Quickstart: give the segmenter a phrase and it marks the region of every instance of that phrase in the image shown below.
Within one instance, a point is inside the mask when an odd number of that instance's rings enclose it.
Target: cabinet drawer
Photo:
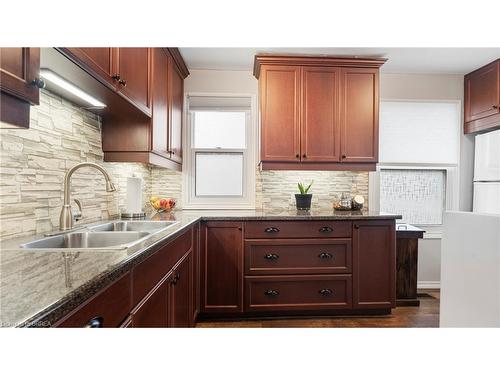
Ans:
[[[324,238],[347,237],[351,237],[352,230],[352,226],[351,222],[333,221],[262,221],[258,222],[247,222],[245,226],[245,238]]]
[[[85,327],[91,324],[95,327],[118,327],[123,320],[127,317],[131,309],[130,287],[131,277],[129,272],[86,302],[80,307],[56,324],[56,326],[63,327]]]
[[[293,276],[249,276],[245,278],[245,311],[269,311],[292,310],[322,310],[351,308],[352,304],[352,296],[351,275],[318,275],[314,276],[308,275],[297,275]]]
[[[191,248],[192,242],[192,228],[179,237],[163,247],[141,263],[134,267],[132,277],[132,294],[134,306],[141,301],[146,294],[150,292],[153,288]]]
[[[312,274],[323,273],[327,274],[336,273],[351,273],[352,261],[351,239],[309,239],[307,240],[283,239],[281,240],[245,240],[245,273],[249,275],[270,274]]]

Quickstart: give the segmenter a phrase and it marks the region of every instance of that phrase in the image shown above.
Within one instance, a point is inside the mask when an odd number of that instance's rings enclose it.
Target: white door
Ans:
[[[477,135],[475,139],[475,149],[474,172],[474,181],[500,181],[500,129],[489,133]]]
[[[473,208],[473,212],[480,213],[496,214],[500,215],[500,182],[474,182]]]

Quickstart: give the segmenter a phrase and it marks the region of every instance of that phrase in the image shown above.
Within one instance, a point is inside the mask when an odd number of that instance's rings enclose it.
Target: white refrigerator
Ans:
[[[493,214],[500,214],[500,129],[489,133],[477,135],[475,139],[474,179],[473,186],[474,186],[473,201],[473,212]]]

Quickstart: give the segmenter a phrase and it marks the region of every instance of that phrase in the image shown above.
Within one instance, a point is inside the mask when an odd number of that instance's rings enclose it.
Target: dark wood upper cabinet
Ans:
[[[101,47],[75,47],[73,48],[66,48],[66,53],[71,54],[73,58],[78,60],[82,64],[86,66],[92,73],[93,71],[95,77],[98,78],[112,86],[115,86],[117,82],[113,77],[117,72],[117,48]]]
[[[164,155],[168,157],[169,146],[168,141],[168,132],[169,114],[168,110],[169,102],[169,76],[169,57],[166,51],[160,48],[155,48],[153,51],[153,77],[154,83],[152,86],[152,94],[153,98],[152,103],[152,151]]]
[[[201,265],[201,296],[202,304],[201,309],[203,313],[221,313],[242,312],[243,306],[243,223],[239,222],[219,222],[215,221],[203,223],[201,228]]]
[[[301,158],[302,162],[340,162],[340,121],[339,110],[340,68],[332,67],[304,67],[302,73],[303,91],[301,152],[302,152]]]
[[[182,162],[182,129],[183,125],[184,79],[189,73],[177,49],[171,48],[129,49],[120,49],[119,55],[119,76],[117,89],[120,94],[134,99],[134,103],[145,112],[149,108],[151,116],[141,119],[110,116],[103,119],[103,141],[104,160],[112,162],[139,162],[157,165],[175,170],[181,170]],[[125,77],[133,74],[135,78],[131,80]],[[120,84],[119,80],[126,80],[125,84]],[[150,68],[144,68],[148,63]],[[133,68],[137,65],[140,69]],[[124,60],[129,62],[120,62]]]
[[[353,309],[382,309],[395,307],[395,280],[396,272],[395,239],[395,224],[393,220],[389,221],[378,220],[374,221],[355,221],[353,224],[353,236],[352,240],[353,260]]]
[[[117,80],[119,92],[129,99],[146,113],[150,113],[151,103],[151,86],[153,82],[151,80],[151,48],[118,48],[117,57]]]
[[[168,78],[169,86],[169,94],[168,99],[169,106],[168,110],[169,118],[168,128],[169,132],[168,137],[169,142],[168,145],[168,150],[170,154],[170,159],[180,164],[182,163],[182,126],[183,114],[184,92],[184,79],[171,57],[169,60],[169,74]]]
[[[386,59],[366,59],[323,57],[259,55],[255,57],[254,74],[259,80],[260,94],[261,130],[261,160],[263,169],[357,170],[374,170],[378,157],[379,74],[379,68]]]
[[[341,111],[342,115],[341,126],[341,138],[342,162],[351,162],[374,163],[378,162],[378,116],[379,112],[378,69],[342,68],[342,98]]]
[[[260,97],[262,121],[261,154],[261,161],[267,161],[294,162],[300,159],[300,68],[292,66],[264,66],[262,69],[260,83]]]
[[[500,59],[495,61],[465,76],[464,80],[465,96],[464,114],[465,120],[465,125],[464,130],[466,134],[495,128],[500,126]]]
[[[2,109],[0,112],[0,121],[7,127],[29,127],[29,119],[30,105],[39,105],[39,87],[38,82],[40,66],[40,48],[0,48],[0,92],[1,98],[0,105]]]

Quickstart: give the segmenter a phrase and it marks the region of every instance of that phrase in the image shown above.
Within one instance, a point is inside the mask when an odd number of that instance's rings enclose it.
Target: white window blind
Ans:
[[[461,113],[459,103],[451,102],[381,101],[380,108],[379,163],[445,164],[458,164],[460,117]]]

